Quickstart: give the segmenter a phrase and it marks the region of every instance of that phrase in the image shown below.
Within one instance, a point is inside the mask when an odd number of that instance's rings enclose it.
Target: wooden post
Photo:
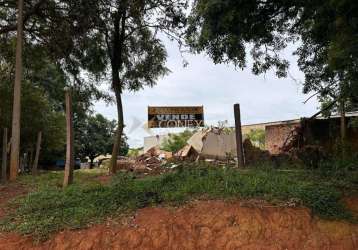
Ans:
[[[14,91],[13,104],[12,129],[12,138],[10,160],[10,181],[16,180],[18,174],[20,153],[20,131],[21,97],[21,92],[22,70],[22,54],[23,32],[23,0],[19,0],[18,3],[17,29],[16,52],[15,73]]]
[[[240,104],[235,104],[234,107],[235,123],[236,141],[237,149],[238,167],[243,167],[245,166],[242,139],[241,119],[240,108]]]
[[[36,150],[35,157],[32,168],[32,173],[33,175],[37,175],[38,171],[38,165],[39,157],[41,146],[42,137],[42,133],[41,130],[38,134],[36,146]]]
[[[69,185],[73,183],[73,177],[74,161],[73,140],[74,142],[73,133],[73,127],[72,106],[72,100],[71,93],[69,88],[65,88],[66,106],[66,158],[65,169],[63,187],[67,187]]]
[[[3,140],[2,157],[2,183],[6,183],[7,179],[7,145],[8,129],[6,128],[4,128],[3,136]]]

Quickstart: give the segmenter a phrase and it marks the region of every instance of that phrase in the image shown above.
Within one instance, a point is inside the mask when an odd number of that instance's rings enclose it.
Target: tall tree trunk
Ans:
[[[112,53],[111,57],[112,75],[112,87],[115,93],[116,98],[118,118],[118,122],[115,139],[113,147],[111,160],[110,165],[110,173],[115,174],[117,166],[117,161],[118,153],[120,148],[123,131],[124,125],[123,112],[122,95],[122,85],[120,80],[119,71],[121,70],[123,63],[122,54],[124,45],[125,37],[126,11],[126,9],[125,7],[120,11],[118,11],[114,19],[114,29],[112,43]]]
[[[112,151],[112,155],[111,159],[110,170],[111,174],[116,174],[118,153],[120,148],[122,138],[123,130],[123,107],[122,102],[121,95],[120,91],[115,89],[115,92],[117,104],[118,122],[117,126],[115,139]]]
[[[3,136],[3,140],[2,157],[2,183],[6,183],[7,179],[7,145],[8,129],[6,128],[4,128]]]
[[[29,154],[28,165],[32,167],[30,168],[32,168],[34,161],[34,149],[32,146],[29,151]]]
[[[96,157],[89,157],[90,161],[90,167],[88,168],[93,169],[94,165],[94,158]]]
[[[342,153],[342,157],[344,158],[346,154],[346,132],[346,119],[345,106],[345,102],[346,101],[342,100],[340,102],[340,133],[341,141]]]
[[[10,181],[16,180],[18,172],[19,167],[20,147],[20,125],[21,103],[21,92],[22,70],[22,56],[23,34],[23,0],[19,0],[18,3],[17,31],[16,56],[16,63],[15,74],[13,107],[12,128],[12,141],[11,145],[10,166]]]
[[[63,187],[67,187],[69,185],[73,183],[73,178],[74,160],[73,144],[74,142],[73,131],[73,127],[72,106],[72,102],[71,93],[69,89],[67,89],[66,92],[66,131],[67,129],[66,136],[66,158],[65,169]]]
[[[41,146],[42,137],[42,133],[41,130],[38,134],[38,136],[36,146],[36,150],[34,162],[32,168],[32,173],[33,175],[37,175],[38,171],[38,165],[39,157]]]

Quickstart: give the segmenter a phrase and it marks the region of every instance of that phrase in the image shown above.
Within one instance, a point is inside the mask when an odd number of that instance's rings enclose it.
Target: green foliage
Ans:
[[[260,147],[262,149],[266,148],[265,147],[265,130],[263,129],[252,129],[247,135],[247,136],[251,141],[254,145]]]
[[[65,120],[64,113],[54,110],[52,104],[43,88],[39,86],[38,87],[33,85],[27,81],[24,81],[22,85],[22,98],[21,135],[21,151],[24,153],[29,153],[34,151],[38,132],[42,131],[43,135],[42,150],[40,157],[42,161],[50,157],[51,154],[55,154],[62,151],[65,144]],[[11,129],[12,105],[12,92],[11,83],[4,81],[0,81],[0,98],[1,102],[0,115],[0,128],[6,127]]]
[[[112,86],[121,93],[126,89],[133,91],[137,91],[141,89],[145,86],[151,86],[155,85],[158,78],[170,72],[165,65],[167,54],[164,46],[158,36],[158,30],[164,31],[164,33],[175,37],[174,32],[182,26],[184,16],[183,10],[186,6],[186,1],[182,0],[160,1],[143,1],[139,0],[131,1],[120,1],[110,0],[98,1],[92,0],[85,6],[81,7],[74,3],[73,4],[79,8],[85,8],[90,32],[83,35],[84,40],[81,39],[83,47],[87,49],[85,55],[85,62],[89,61],[91,66],[95,66],[98,60],[101,67],[95,72],[106,73],[106,69],[111,70]]]
[[[189,26],[187,32],[187,40],[189,44],[194,51],[199,53],[204,51],[208,53],[215,63],[227,63],[232,62],[236,67],[245,68],[247,65],[247,55],[250,47],[253,61],[252,70],[255,74],[266,73],[269,69],[274,68],[278,77],[283,77],[287,75],[288,61],[279,57],[278,52],[285,48],[286,44],[289,39],[282,34],[290,28],[289,22],[291,18],[297,15],[297,8],[288,8],[292,6],[289,2],[276,1],[274,0],[264,2],[245,0],[199,0],[195,2],[189,18]]]
[[[176,152],[183,148],[186,144],[187,146],[187,142],[195,132],[190,130],[186,130],[182,132],[177,134],[170,134],[168,139],[166,139],[161,147],[163,150],[171,152]]]
[[[83,118],[92,105],[93,100],[104,99],[108,97],[102,92],[96,89],[94,82],[90,76],[85,80],[78,77],[73,81],[73,71],[70,78],[69,73],[61,63],[64,63],[63,57],[53,51],[50,53],[46,45],[31,40],[27,42],[24,48],[22,95],[21,116],[21,150],[20,154],[27,153],[32,156],[35,149],[36,138],[39,131],[43,131],[43,139],[40,157],[40,163],[52,164],[57,159],[63,158],[65,153],[65,130],[64,103],[64,88],[69,82],[76,82],[72,88],[74,118],[75,142],[78,140],[77,135],[80,134],[78,121]],[[14,42],[15,38],[13,33],[2,34],[0,30],[0,128],[4,127],[11,128],[12,106],[14,74],[15,50]],[[41,30],[34,36],[40,36],[44,35]],[[8,5],[9,9],[17,7],[15,5]],[[30,30],[26,30],[25,35],[32,32]],[[61,42],[55,46],[63,45]],[[60,64],[57,60],[61,60]]]
[[[100,55],[106,52],[106,49],[94,46],[97,37],[91,31],[98,10],[96,7],[99,1],[93,0],[82,1],[72,0],[41,0],[24,4],[24,35],[26,42],[25,51],[28,47],[35,46],[41,49],[40,54],[45,54],[47,58],[51,58],[51,62],[56,62],[68,73],[76,76],[75,81],[80,80],[80,70],[92,73],[95,77],[102,73],[105,67],[105,63]],[[12,40],[16,35],[16,15],[17,5],[15,0],[3,0],[1,8],[0,38],[2,42]],[[38,55],[34,57],[29,57],[23,56],[25,60],[31,61],[36,64],[37,62],[32,58],[41,59]]]
[[[350,121],[348,126],[352,128],[358,129],[358,117],[352,117],[352,119]]]
[[[128,157],[132,157],[134,158],[138,156],[139,156],[141,150],[142,152],[143,150],[143,148],[130,148],[128,151],[127,155]]]
[[[289,1],[273,0],[263,1],[241,0],[198,0],[194,2],[189,21],[189,26],[187,30],[187,40],[193,51],[199,53],[204,51],[212,58],[215,63],[232,63],[241,68],[245,68],[247,64],[249,51],[253,62],[252,67],[253,73],[258,74],[274,69],[279,77],[287,77],[288,61],[280,54],[289,43],[299,41],[298,49],[294,53],[298,58],[299,68],[305,73],[304,93],[316,92],[320,98],[334,100],[338,98],[347,102],[347,107],[357,109],[358,97],[358,51],[356,47],[358,40],[358,2],[354,0],[340,0],[328,1],[324,0],[310,1],[293,0]]]
[[[93,116],[89,115],[82,118],[78,127],[78,133],[77,140],[75,141],[77,150],[79,155],[82,160],[87,156],[91,160],[101,155],[106,155],[112,153],[112,147],[115,135],[116,121],[110,121],[100,114],[97,114]],[[122,144],[120,148],[121,152],[118,153],[121,155],[126,155],[128,151],[128,145],[126,141],[126,137],[122,135]]]
[[[66,228],[76,228],[83,227],[92,222],[98,222],[109,216],[144,207],[162,203],[177,204],[202,197],[206,199],[239,198],[245,199],[256,198],[264,199],[272,202],[294,200],[312,209],[314,213],[324,218],[343,219],[353,218],[341,203],[342,193],[327,179],[322,179],[318,176],[308,172],[263,170],[258,169],[243,171],[235,169],[193,165],[180,168],[175,172],[156,177],[148,177],[144,179],[136,179],[130,174],[120,173],[115,176],[111,184],[104,186],[94,182],[88,183],[88,179],[84,179],[86,184],[78,183],[65,190],[54,187],[55,178],[54,174],[42,177],[41,183],[51,183],[52,187],[45,185],[40,186],[39,190],[16,202],[17,210],[1,224],[3,229],[14,230],[26,234],[33,234],[38,237],[45,238],[51,233]],[[79,175],[85,175],[81,172],[75,173]],[[76,176],[75,180],[82,180]]]

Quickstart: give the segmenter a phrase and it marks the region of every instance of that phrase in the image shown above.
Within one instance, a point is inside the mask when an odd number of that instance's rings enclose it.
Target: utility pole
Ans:
[[[71,92],[70,88],[65,88],[66,116],[66,158],[65,169],[63,187],[67,187],[69,185],[73,183],[73,179],[74,159],[74,153],[73,146],[74,142],[73,133],[73,126],[72,105],[72,99]]]
[[[17,29],[16,56],[15,74],[13,107],[12,128],[11,152],[10,159],[10,181],[16,180],[18,173],[19,166],[20,144],[20,132],[21,98],[21,92],[22,70],[22,55],[23,33],[23,0],[18,0],[18,6]]]
[[[38,165],[39,157],[41,146],[42,137],[42,133],[41,130],[38,134],[36,146],[36,150],[35,157],[32,168],[32,173],[33,175],[37,175],[38,171]]]
[[[2,183],[6,183],[7,179],[7,145],[8,129],[6,128],[4,128],[3,136],[3,140],[2,157]]]
[[[237,155],[238,163],[237,161],[238,167],[245,167],[244,155],[243,148],[242,138],[241,119],[240,108],[240,104],[235,104],[234,106],[235,124],[236,141],[237,149]]]

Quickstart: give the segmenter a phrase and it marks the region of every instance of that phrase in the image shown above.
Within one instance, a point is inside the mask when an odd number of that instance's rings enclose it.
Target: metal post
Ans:
[[[237,149],[238,167],[245,167],[244,156],[242,140],[241,118],[240,109],[240,104],[235,104],[234,107],[235,123],[236,141]]]
[[[6,128],[4,128],[3,137],[2,160],[2,183],[6,183],[7,179],[7,145],[8,129]]]
[[[69,88],[65,88],[66,106],[66,161],[65,166],[64,181],[63,186],[66,187],[71,184],[73,183],[73,178],[74,160],[73,141],[74,143],[73,132],[73,127],[72,106],[72,100],[71,93]]]

